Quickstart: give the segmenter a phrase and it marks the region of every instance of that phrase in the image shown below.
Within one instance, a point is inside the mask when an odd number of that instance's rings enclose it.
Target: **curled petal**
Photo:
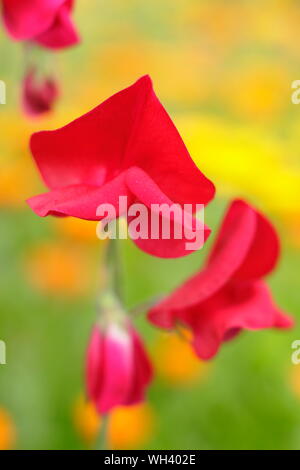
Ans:
[[[202,304],[198,310],[198,314],[192,316],[190,312],[186,317],[184,321],[188,321],[194,333],[194,343],[195,350],[199,357],[203,359],[210,359],[217,353],[222,342],[232,338],[242,330],[258,330],[268,328],[288,328],[294,325],[292,319],[278,309],[274,304],[267,286],[261,281],[256,281],[229,285],[206,304]],[[215,305],[212,308],[212,304],[219,303],[218,309]]]
[[[179,205],[175,205],[160,189],[156,183],[142,170],[133,166],[126,174],[126,182],[129,189],[136,198],[136,202],[144,204],[148,208],[146,216],[147,220],[143,219],[147,227],[145,237],[134,238],[130,230],[130,223],[131,219],[129,216],[129,233],[138,247],[149,254],[160,257],[169,258],[184,256],[201,248],[208,237],[210,233],[210,229],[204,225],[201,221],[192,216],[192,213],[184,211]]]
[[[234,278],[239,280],[248,279],[258,279],[263,277],[270,273],[276,266],[280,253],[280,244],[278,236],[272,224],[261,214],[253,209],[256,216],[256,227],[252,242],[247,255],[239,269],[234,275]]]
[[[36,42],[45,47],[52,49],[57,49],[69,47],[74,45],[78,43],[80,39],[75,26],[70,16],[70,9],[66,2],[58,11],[54,21],[50,28],[44,32],[34,38]]]
[[[3,13],[4,23],[8,31],[13,38],[17,40],[26,40],[31,39],[45,31],[51,26],[56,16],[57,12],[66,1],[67,0],[2,0],[3,6]]]
[[[171,327],[172,323],[170,316],[167,312],[188,308],[198,304],[211,296],[227,283],[233,274],[239,267],[243,261],[248,251],[252,241],[255,229],[256,220],[255,215],[249,206],[241,201],[234,201],[230,207],[224,219],[212,252],[204,269],[197,273],[189,279],[158,305],[149,312],[149,319],[156,324],[159,319],[160,313],[164,323],[169,319],[168,323]]]
[[[71,216],[89,220],[99,220],[102,218],[97,215],[97,210],[100,204],[111,204],[115,211],[117,217],[119,214],[119,196],[123,195],[127,195],[127,189],[124,183],[124,175],[121,175],[102,187],[83,185],[77,185],[69,186],[32,197],[27,202],[36,214],[42,217],[49,215]]]

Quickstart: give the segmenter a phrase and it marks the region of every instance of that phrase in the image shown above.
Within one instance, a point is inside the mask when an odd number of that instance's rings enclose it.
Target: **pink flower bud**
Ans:
[[[107,327],[103,329],[97,325],[93,329],[87,352],[86,374],[87,392],[89,398],[95,405],[99,413],[106,413],[117,406],[134,404],[144,400],[145,390],[152,378],[152,367],[139,336],[131,325],[124,326],[119,323],[109,323]]]

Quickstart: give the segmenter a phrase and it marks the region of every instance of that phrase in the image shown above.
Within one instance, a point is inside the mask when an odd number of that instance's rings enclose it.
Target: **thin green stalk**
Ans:
[[[120,251],[120,247],[117,239],[113,239],[109,241],[107,251],[107,263],[109,274],[109,285],[112,289],[118,298],[121,303],[123,297],[122,284],[122,271]]]
[[[101,425],[99,434],[96,445],[96,449],[99,450],[109,450],[107,435],[108,429],[109,416],[110,415],[107,414],[103,415],[101,421]]]

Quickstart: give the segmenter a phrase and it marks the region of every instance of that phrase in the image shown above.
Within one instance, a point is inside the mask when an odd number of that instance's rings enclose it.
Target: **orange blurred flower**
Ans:
[[[290,214],[289,213],[285,214],[284,217],[284,222],[287,228],[288,228],[288,232],[291,243],[298,249],[300,249],[300,212],[296,213]]]
[[[82,395],[75,401],[74,412],[74,423],[76,431],[87,445],[90,446],[94,443],[100,431],[101,423],[101,419],[96,410],[92,402],[86,401]]]
[[[272,119],[278,115],[290,102],[290,90],[287,84],[289,81],[287,74],[278,64],[259,65],[256,63],[252,63],[238,70],[234,74],[231,69],[228,77],[223,84],[221,94],[224,94],[223,98],[230,108],[238,115],[243,118],[267,120]]]
[[[15,446],[16,436],[16,432],[15,427],[11,418],[9,414],[2,408],[0,408],[0,450],[7,450],[11,449]]]
[[[25,261],[25,272],[30,283],[37,289],[50,294],[81,295],[85,294],[88,290],[90,285],[92,285],[92,266],[87,252],[80,247],[61,242],[45,242],[36,246],[30,250]]]
[[[115,409],[111,414],[108,425],[108,436],[109,446],[113,449],[134,449],[143,446],[148,441],[152,434],[154,423],[154,416],[149,404],[143,403],[128,407],[120,407]]]
[[[67,217],[63,218],[53,218],[52,221],[56,230],[61,234],[76,241],[83,242],[96,242],[101,243],[96,234],[96,230],[98,222],[89,221],[72,217]]]
[[[245,35],[247,16],[247,12],[246,5],[236,2],[233,3],[222,0],[215,1],[207,0],[202,2],[189,2],[189,6],[184,2],[182,3],[181,18],[177,19],[184,23],[189,30],[192,28],[195,33],[199,35],[199,39],[203,42],[208,43],[226,51],[233,47],[236,42],[242,40]],[[239,21],[243,17],[243,22]]]
[[[157,373],[168,382],[174,384],[182,384],[194,381],[200,377],[205,377],[210,366],[196,357],[189,343],[189,338],[185,335],[187,334],[186,330],[180,330],[180,334],[174,333],[161,334],[156,343],[154,349],[154,359]]]
[[[110,449],[135,449],[143,446],[152,435],[154,421],[154,417],[152,409],[148,404],[143,403],[137,405],[125,407],[118,407],[111,412],[108,417],[107,440],[107,444]],[[93,404],[81,397],[75,402],[74,413],[74,425],[79,435],[88,446],[93,446],[101,430],[102,419],[97,413]]]
[[[37,178],[35,174],[35,170],[31,164],[28,164],[28,160],[21,158],[14,159],[10,158],[4,162],[0,162],[0,206],[12,208],[21,208],[26,209],[26,205],[25,201],[35,188],[39,187]]]
[[[300,366],[294,365],[291,367],[290,376],[290,381],[291,387],[294,393],[297,397],[299,400],[300,398]]]

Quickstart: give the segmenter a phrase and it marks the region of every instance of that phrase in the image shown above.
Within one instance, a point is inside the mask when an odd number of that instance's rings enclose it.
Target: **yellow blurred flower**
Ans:
[[[21,120],[17,119],[16,115],[8,111],[0,115],[1,140],[0,145],[0,206],[4,207],[15,208],[26,207],[25,201],[38,186],[38,176],[31,159],[28,148],[28,144],[31,127]]]
[[[210,364],[203,362],[195,355],[185,331],[181,331],[180,333],[168,333],[160,335],[154,347],[154,360],[157,373],[165,380],[169,383],[176,384],[176,385],[181,384],[191,383],[198,379],[206,376],[209,368],[211,367]]]
[[[141,40],[127,34],[126,41],[109,43],[104,49],[98,48],[89,68],[89,74],[87,78],[88,86],[78,90],[82,102],[97,104],[107,97],[119,90],[128,86],[144,74],[149,74],[153,80],[156,92],[162,101],[176,102],[177,105],[190,106],[208,99],[213,90],[211,84],[211,78],[216,60],[205,48],[190,41],[184,44],[178,43],[174,49],[174,45],[167,42]],[[98,77],[105,68],[105,79],[101,85],[100,91]],[[176,75],[176,80],[169,79]],[[201,70],[206,69],[205,76]]]
[[[141,404],[125,407],[119,407],[113,410],[108,416],[107,439],[107,444],[110,449],[133,449],[141,447],[151,438],[154,422],[154,415],[150,405],[141,402]],[[75,402],[74,413],[74,422],[75,428],[87,446],[94,446],[101,430],[102,419],[98,414],[93,404],[86,400],[82,396]]]
[[[192,28],[194,33],[198,33],[199,37],[199,42],[209,43],[211,45],[215,45],[222,49],[229,49],[236,41],[240,41],[245,33],[246,27],[245,22],[247,22],[246,7],[242,2],[238,3],[237,2],[231,3],[225,0],[216,0],[212,2],[211,0],[202,0],[201,2],[197,1],[188,2],[182,2],[181,17],[177,19],[190,30]],[[243,22],[239,21],[243,17]]]
[[[284,46],[287,50],[289,55],[292,51],[295,55],[298,52],[297,47],[297,34],[300,16],[300,12],[299,3],[294,0],[265,0],[264,2],[256,1],[248,2],[246,14],[248,30],[250,40],[254,38],[257,43],[264,44],[264,46]]]
[[[300,249],[300,209],[299,212],[290,214],[286,214],[284,218],[284,222],[288,230],[288,235],[289,233],[290,240],[294,245],[296,248]]]
[[[158,43],[152,44],[152,52],[154,55],[151,73],[156,91],[163,103],[169,102],[184,107],[194,107],[195,103],[200,104],[204,101],[208,101],[214,92],[212,84],[212,77],[215,72],[216,59],[213,55],[209,54],[206,48],[201,43],[196,45],[193,41],[182,44],[177,44],[175,48],[173,44],[164,44],[164,46]],[[170,77],[176,77],[176,80],[170,80]],[[202,74],[205,68],[206,73]]]
[[[33,194],[39,185],[38,181],[38,177],[31,161],[28,155],[28,160],[24,158],[12,159],[14,158],[9,158],[4,162],[0,162],[0,206],[12,208],[21,208],[25,209],[28,208],[25,201]]]
[[[16,440],[16,432],[14,424],[11,417],[10,416],[7,412],[7,411],[2,408],[0,408],[0,450],[8,450],[14,448]]]
[[[1,142],[1,149],[0,162],[6,159],[8,155],[10,156],[18,154],[20,155],[22,152],[28,149],[28,137],[33,129],[32,125],[25,120],[19,118],[20,116],[16,115],[16,113],[6,109],[5,113],[0,113]]]
[[[293,164],[289,159],[289,150],[292,154],[286,142],[284,143],[249,126],[241,126],[229,124],[219,119],[209,118],[197,115],[185,115],[175,120],[195,162],[216,185],[218,194],[234,197],[243,197],[253,199],[255,204],[260,208],[282,216],[287,213],[298,212],[300,197],[300,165]]]
[[[25,261],[25,271],[29,282],[37,289],[49,294],[66,295],[82,295],[86,293],[90,287],[93,277],[92,266],[87,252],[79,246],[61,242],[46,242],[38,244],[28,252]]]

